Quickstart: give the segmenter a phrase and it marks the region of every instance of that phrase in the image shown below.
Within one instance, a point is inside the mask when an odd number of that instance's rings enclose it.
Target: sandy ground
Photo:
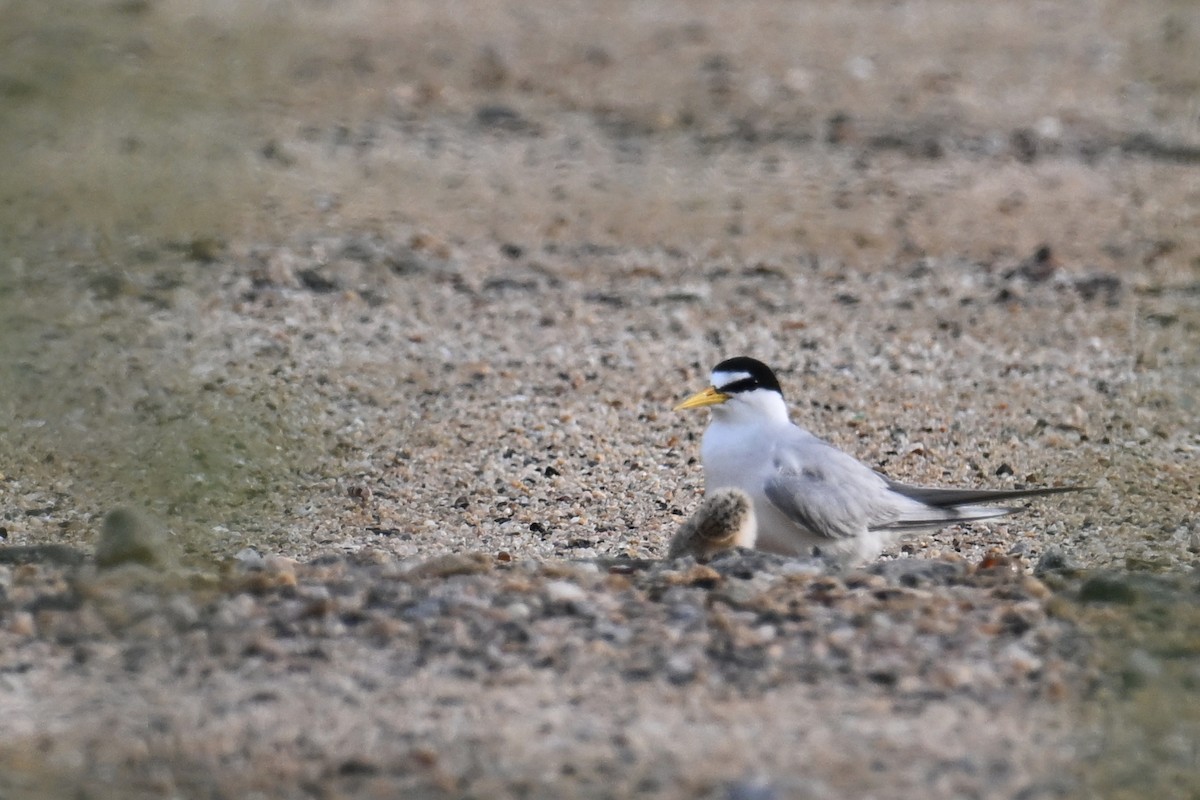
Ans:
[[[1199,16],[1191,3],[777,3],[753,3],[344,5],[216,9],[177,2],[107,6],[77,26],[12,3],[0,87],[15,109],[4,148],[21,147],[0,193],[11,250],[1,271],[0,550],[0,794],[32,796],[831,797],[1187,796],[1197,788],[1196,646],[1187,602],[1200,535],[1197,494],[1200,224]],[[833,577],[778,560],[646,566],[700,500],[703,415],[670,413],[722,357],[749,354],[776,366],[796,420],[900,481],[949,485],[1089,485],[1093,492],[1043,500],[1003,522],[919,536],[892,550],[875,572]],[[106,512],[134,506],[166,535],[155,566],[98,571],[90,562]],[[1035,578],[1029,572],[1051,550],[1068,562]],[[979,570],[996,548],[1009,560]]]

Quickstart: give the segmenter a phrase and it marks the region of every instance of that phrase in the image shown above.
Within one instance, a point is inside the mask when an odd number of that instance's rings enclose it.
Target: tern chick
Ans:
[[[679,529],[670,542],[667,558],[672,559],[690,555],[699,560],[707,560],[721,550],[737,547],[754,548],[757,527],[752,499],[744,491],[735,487],[725,487],[713,491]]]

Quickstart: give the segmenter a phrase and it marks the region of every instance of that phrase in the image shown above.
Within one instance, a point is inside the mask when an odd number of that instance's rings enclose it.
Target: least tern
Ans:
[[[937,528],[952,523],[992,519],[1021,509],[977,504],[1008,499],[1076,491],[1078,486],[1016,490],[987,490],[916,487],[895,482],[790,421],[780,385],[770,367],[750,357],[737,357],[720,362],[711,372],[711,386],[676,405],[675,410],[709,407],[713,415],[700,444],[706,494],[728,487],[742,489],[751,499],[757,524],[756,548],[788,555],[824,555],[843,563],[861,563],[878,557],[885,547],[906,533]]]
[[[735,487],[723,487],[708,493],[701,505],[678,530],[670,542],[667,558],[672,559],[690,555],[700,560],[706,560],[722,550],[737,547],[754,548],[757,528],[752,499],[743,491]]]

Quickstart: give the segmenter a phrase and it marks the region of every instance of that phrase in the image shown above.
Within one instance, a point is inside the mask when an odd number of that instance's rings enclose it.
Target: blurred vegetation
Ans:
[[[71,497],[63,505],[100,514],[115,505],[132,503],[161,515],[192,554],[202,556],[244,543],[211,539],[214,526],[258,528],[279,483],[296,480],[306,449],[318,445],[289,431],[299,389],[266,379],[253,393],[233,393],[201,377],[186,359],[188,332],[173,317],[181,286],[202,291],[223,242],[265,219],[270,182],[258,154],[269,117],[262,109],[274,97],[285,102],[294,51],[273,45],[280,40],[300,49],[310,42],[289,28],[287,16],[263,4],[225,4],[218,8],[138,2],[18,2],[0,5],[0,157],[5,165],[0,180],[0,433],[12,458],[3,470],[23,487]]]
[[[1037,7],[1033,23],[1020,4],[978,4],[959,14],[955,3],[872,4],[748,2],[734,18],[720,1],[633,8],[619,0],[557,7],[479,0],[440,4],[367,0],[198,3],[194,0],[110,0],[102,2],[11,0],[0,7],[0,159],[0,238],[63,254],[81,251],[125,262],[129,251],[166,241],[284,238],[311,224],[380,227],[400,219],[425,221],[459,235],[543,236],[569,226],[575,239],[686,245],[734,226],[747,240],[841,252],[849,239],[890,241],[888,208],[834,211],[838,171],[768,145],[775,141],[821,144],[833,118],[848,120],[851,140],[879,135],[918,148],[932,136],[1005,136],[1042,123],[1118,140],[1123,126],[1193,145],[1200,134],[1195,77],[1200,50],[1200,15],[1188,0]],[[966,228],[965,237],[988,238],[990,227],[962,225],[1007,196],[1029,194],[1025,185],[971,188],[940,199],[939,177],[923,178],[919,163],[912,184],[949,224],[913,233],[932,247],[966,248],[945,229]],[[564,121],[565,139],[541,157],[554,161],[554,179],[529,181],[530,153],[520,137],[480,136],[465,146],[439,129],[405,128],[415,120],[495,133],[507,125],[555,140],[543,120]],[[1028,218],[1005,213],[1034,244],[1057,231],[1041,229],[1046,215],[1084,216],[1075,197],[1044,209],[1033,195]],[[1169,238],[1180,223],[1167,212],[1144,209],[1133,220],[1150,239]],[[1121,192],[1153,188],[1155,177],[1134,172],[1122,177]],[[655,147],[615,148],[605,138],[650,137]],[[995,245],[1016,238],[1000,226]],[[590,119],[583,135],[569,120]],[[697,157],[712,169],[693,169]]]
[[[1197,580],[1189,576],[1158,576],[1130,573],[1094,575],[1084,580],[1078,592],[1079,604],[1061,604],[1058,608],[1089,632],[1096,645],[1097,682],[1079,704],[1080,782],[1083,796],[1128,800],[1136,798],[1200,798],[1200,606],[1196,605]]]
[[[64,532],[78,528],[79,519],[66,511],[91,513],[93,525],[81,533],[86,537],[99,526],[99,515],[116,506],[132,504],[162,516],[190,554],[204,558],[241,546],[271,519],[272,498],[285,482],[304,482],[303,455],[321,443],[294,433],[303,413],[295,401],[296,389],[265,379],[252,393],[234,393],[196,374],[188,361],[161,357],[154,349],[163,345],[152,316],[167,313],[141,298],[127,298],[96,305],[91,297],[38,289],[0,290],[0,317],[4,318],[0,347],[0,431],[7,452],[20,455],[4,464],[7,477],[20,482],[21,487],[62,506]],[[233,527],[232,539],[210,540],[215,526]]]
[[[153,4],[51,2],[7,2],[2,10],[5,42],[0,51],[0,115],[0,154],[7,166],[0,190],[0,229],[11,242],[93,243],[102,251],[123,236],[182,236],[217,232],[229,223],[229,205],[247,181],[246,124],[253,124],[253,97],[239,96],[239,87],[248,85],[231,72],[259,73],[266,68],[247,41],[255,31],[220,30],[198,23],[178,28],[147,25]]]

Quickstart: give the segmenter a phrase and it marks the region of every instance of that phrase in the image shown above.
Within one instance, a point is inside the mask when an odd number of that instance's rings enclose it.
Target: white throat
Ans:
[[[772,465],[768,455],[790,426],[785,402],[779,392],[767,389],[756,389],[735,394],[723,403],[711,406],[711,420],[703,435],[701,443],[701,458],[704,468],[706,492],[727,486],[741,488],[751,496],[757,507],[763,502],[762,487],[767,477],[763,471]]]

